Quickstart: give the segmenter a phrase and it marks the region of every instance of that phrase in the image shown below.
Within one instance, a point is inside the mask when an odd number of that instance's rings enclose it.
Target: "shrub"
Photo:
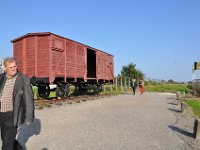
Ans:
[[[200,82],[193,82],[191,86],[192,86],[192,94],[194,94],[196,96],[200,96]]]

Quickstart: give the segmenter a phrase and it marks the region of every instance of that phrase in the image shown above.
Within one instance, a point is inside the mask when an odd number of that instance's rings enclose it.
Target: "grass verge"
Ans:
[[[145,91],[154,92],[171,92],[176,93],[177,91],[182,92],[189,93],[189,89],[187,88],[187,84],[158,84],[156,85],[151,85],[145,86]]]
[[[196,117],[200,118],[200,100],[198,99],[199,100],[195,99],[184,99],[183,101],[191,108],[193,112]]]

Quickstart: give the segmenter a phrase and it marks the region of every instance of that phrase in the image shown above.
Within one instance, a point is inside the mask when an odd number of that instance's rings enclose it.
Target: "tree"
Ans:
[[[121,75],[125,77],[131,78],[135,78],[136,76],[136,68],[135,67],[136,65],[132,63],[131,63],[126,66],[122,66]]]
[[[137,69],[136,68],[136,64],[131,63],[126,66],[122,66],[121,75],[118,76],[121,76],[129,78],[135,78],[139,79],[144,78],[144,75],[141,70]]]
[[[136,70],[137,72],[137,79],[144,79],[144,75],[142,71],[138,69]]]
[[[171,79],[167,81],[169,82],[167,83],[171,83],[171,84],[176,82],[172,79]]]

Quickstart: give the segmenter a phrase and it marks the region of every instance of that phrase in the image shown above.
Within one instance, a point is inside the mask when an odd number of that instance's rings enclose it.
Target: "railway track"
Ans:
[[[62,99],[51,98],[47,99],[37,99],[33,102],[35,102],[35,105],[36,109],[43,109],[45,107],[51,107],[55,105],[62,105],[66,104],[79,103],[91,100],[100,99],[102,98],[112,96],[110,95],[104,95],[100,94],[102,95],[86,95],[76,96],[72,96]]]

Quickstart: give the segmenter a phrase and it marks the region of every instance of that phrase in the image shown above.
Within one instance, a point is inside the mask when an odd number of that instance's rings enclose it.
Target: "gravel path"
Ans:
[[[192,138],[194,118],[186,113],[180,113],[180,106],[175,98],[175,94],[165,93],[146,93],[143,95],[136,94],[136,95],[127,94],[103,98],[99,98],[95,100],[78,103],[69,104],[65,104],[61,106],[54,106],[51,108],[45,108],[42,110],[36,110],[36,118],[34,123],[30,126],[22,126],[19,130],[18,140],[23,144],[26,145],[27,150],[196,150],[200,149],[200,141]]]

